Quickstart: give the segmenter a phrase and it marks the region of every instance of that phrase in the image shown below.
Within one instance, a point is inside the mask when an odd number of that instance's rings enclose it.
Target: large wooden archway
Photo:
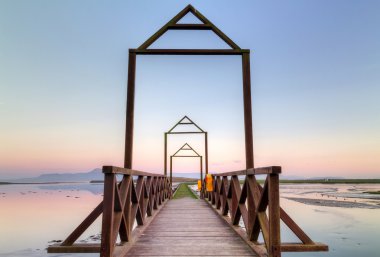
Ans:
[[[135,89],[136,59],[136,55],[236,55],[242,57],[243,96],[244,116],[245,140],[245,149],[246,169],[254,168],[252,120],[251,90],[250,67],[250,50],[246,49],[242,49],[219,29],[210,21],[192,6],[190,4],[180,12],[140,46],[136,49],[129,49],[128,83],[127,96],[126,128],[125,145],[125,149],[124,168],[132,168],[133,142]],[[160,37],[169,30],[211,30],[228,45],[232,48],[230,49],[150,49],[149,47]],[[184,24],[178,23],[187,13],[191,13],[203,23],[201,24]]]

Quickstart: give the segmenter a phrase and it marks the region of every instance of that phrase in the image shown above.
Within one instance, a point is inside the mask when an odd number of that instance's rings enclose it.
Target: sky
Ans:
[[[0,0],[0,178],[22,177],[54,172],[85,172],[106,165],[123,166],[128,48],[136,48],[187,5],[191,4],[242,48],[251,50],[251,76],[255,167],[278,165],[283,167],[283,175],[308,177],[331,176],[358,178],[380,178],[380,28],[380,1],[306,1],[302,0],[280,1],[174,0],[152,1],[42,1]],[[135,131],[133,158],[133,168],[146,171],[163,172],[164,133],[186,114],[209,134],[209,172],[229,171],[243,169],[245,164],[241,57],[234,56],[138,56],[136,68]],[[150,48],[229,48],[210,32],[176,31],[164,35]],[[172,154],[186,142],[204,156],[203,136],[176,136],[169,137],[168,154]],[[174,169],[178,172],[198,171],[199,165],[197,158],[175,160]],[[182,22],[192,22],[194,17],[186,17]]]

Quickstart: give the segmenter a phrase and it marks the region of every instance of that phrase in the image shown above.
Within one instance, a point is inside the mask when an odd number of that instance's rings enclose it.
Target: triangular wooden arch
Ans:
[[[180,152],[186,150],[186,151],[188,150],[193,152],[194,154],[195,152],[195,156],[193,157],[201,157],[201,155],[197,152],[187,143],[185,143],[182,147],[177,150],[172,156],[173,157],[184,157],[180,155],[177,154]]]
[[[159,38],[169,30],[212,30],[220,38],[234,50],[240,50],[241,48],[219,29],[210,21],[191,5],[190,4],[187,6],[167,23],[154,34],[143,43],[137,50],[145,50],[151,45]],[[181,19],[188,13],[191,13],[200,20],[204,24],[190,24],[176,23]]]
[[[176,123],[167,133],[176,133],[172,131],[180,125],[193,125],[199,130],[197,131],[188,131],[191,132],[195,132],[204,133],[206,132],[202,129],[194,122],[187,116],[186,115]]]

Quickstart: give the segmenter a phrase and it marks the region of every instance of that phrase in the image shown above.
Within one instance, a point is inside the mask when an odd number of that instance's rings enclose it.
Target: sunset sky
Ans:
[[[302,0],[282,1],[175,0],[145,1],[29,1],[1,0],[0,5],[0,179],[30,176],[54,172],[84,172],[106,165],[123,166],[128,49],[137,47],[186,6],[190,3],[242,48],[251,49],[251,64],[255,166],[282,165],[284,175],[309,177],[332,176],[365,178],[370,177],[380,178],[380,1],[306,1]],[[154,172],[163,172],[163,134],[186,114],[209,134],[209,170],[213,172],[243,169],[245,163],[241,58],[237,56],[141,56],[137,58],[135,116],[134,168]],[[164,36],[150,48],[228,48],[212,32],[176,31]],[[203,155],[202,137],[172,137],[169,142],[169,155],[187,142]],[[176,160],[175,167],[178,172],[198,171],[198,160]],[[182,21],[194,21],[191,16]]]

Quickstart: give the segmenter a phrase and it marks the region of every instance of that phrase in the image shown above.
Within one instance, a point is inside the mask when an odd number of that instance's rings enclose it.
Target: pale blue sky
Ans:
[[[244,49],[251,49],[251,65],[255,153],[256,165],[282,165],[286,175],[323,176],[379,177],[380,153],[380,28],[380,1],[180,1],[0,1],[0,177],[21,176],[54,171],[61,172],[86,171],[104,164],[123,165],[124,126],[128,49],[137,47],[182,9],[190,3]],[[236,57],[143,57],[137,59],[135,168],[162,171],[162,133],[186,113],[210,134],[210,169],[215,171],[244,167],[244,157],[240,58]],[[158,42],[154,47],[225,47],[209,34],[173,32]],[[172,144],[173,150],[183,142],[179,140]]]

